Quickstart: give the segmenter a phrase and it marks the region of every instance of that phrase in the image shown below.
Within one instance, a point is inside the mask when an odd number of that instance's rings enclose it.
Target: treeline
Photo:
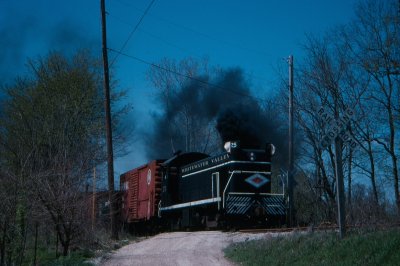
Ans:
[[[346,190],[347,222],[358,224],[373,224],[396,221],[400,215],[399,177],[400,73],[400,21],[399,2],[394,0],[384,1],[367,0],[359,2],[355,9],[355,19],[346,25],[339,26],[321,36],[309,36],[304,46],[305,56],[296,66],[295,112],[298,132],[303,142],[299,148],[296,175],[298,185],[296,198],[298,222],[305,224],[324,222],[335,222],[337,193],[336,189],[335,156],[337,155],[338,167],[337,171],[344,176]],[[336,141],[340,151],[336,153],[334,136],[338,135]]]
[[[86,51],[80,51],[70,58],[56,52],[51,53],[46,57],[27,61],[28,72],[24,77],[18,78],[14,84],[2,87],[0,128],[0,265],[17,265],[39,263],[38,256],[55,258],[61,255],[66,256],[72,249],[82,249],[95,244],[96,240],[91,223],[91,201],[86,189],[91,182],[94,167],[101,165],[105,161],[104,138],[103,84],[101,62],[93,57]],[[115,128],[118,128],[121,112],[115,111]],[[114,93],[114,103],[121,96]]]

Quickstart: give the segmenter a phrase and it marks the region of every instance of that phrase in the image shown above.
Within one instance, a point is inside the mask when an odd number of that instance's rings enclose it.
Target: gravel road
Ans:
[[[99,265],[105,266],[130,266],[134,265],[143,266],[147,265],[156,266],[160,265],[165,266],[175,266],[177,265],[188,266],[192,265],[197,266],[204,266],[217,265],[226,266],[234,264],[224,258],[223,249],[231,243],[263,238],[272,237],[271,233],[258,234],[240,233],[227,233],[216,231],[204,231],[200,232],[183,232],[163,233],[136,243],[129,244],[114,252]]]

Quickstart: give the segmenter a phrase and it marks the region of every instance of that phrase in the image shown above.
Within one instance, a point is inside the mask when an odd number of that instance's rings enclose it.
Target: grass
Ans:
[[[87,266],[92,265],[86,261],[94,256],[93,252],[89,250],[83,250],[71,252],[67,257],[60,256],[59,258],[55,258],[55,253],[52,249],[50,252],[47,248],[39,248],[37,254],[37,261],[38,265],[45,266],[78,266],[83,265]],[[33,265],[33,254],[27,254],[24,261],[23,265]]]
[[[86,261],[92,257],[85,256],[85,254],[83,254],[79,252],[80,253],[72,253],[66,257],[62,257],[62,256],[57,259],[51,260],[39,265],[52,266],[87,266],[94,265]]]
[[[92,249],[88,248],[84,248],[76,249],[72,251],[65,257],[60,254],[61,250],[58,251],[60,257],[56,258],[55,249],[43,246],[39,246],[37,252],[37,265],[44,266],[89,266],[94,264],[89,261],[98,257],[102,257],[103,255],[130,243],[138,239],[134,237],[129,237],[122,235],[123,240],[113,241],[105,237],[101,241],[102,243],[95,249],[93,246]],[[23,265],[33,265],[34,257],[34,249],[30,249],[26,251],[22,264]]]
[[[341,241],[335,233],[321,233],[297,234],[287,237],[281,237],[272,239],[244,242],[231,245],[225,251],[226,257],[235,262],[241,265],[329,265],[400,265],[400,229],[395,230],[374,232],[351,232]]]

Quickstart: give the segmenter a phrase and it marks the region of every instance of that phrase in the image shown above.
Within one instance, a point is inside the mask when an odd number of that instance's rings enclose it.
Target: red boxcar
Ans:
[[[122,217],[123,221],[129,223],[133,222],[146,221],[158,216],[158,205],[160,200],[162,175],[161,177],[160,166],[161,161],[154,160],[142,166],[129,171],[120,176],[120,181],[121,191],[123,192],[122,213]]]

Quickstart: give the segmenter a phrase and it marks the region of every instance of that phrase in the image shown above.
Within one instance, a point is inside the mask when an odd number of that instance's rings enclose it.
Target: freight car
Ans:
[[[239,141],[225,143],[226,152],[212,157],[202,153],[186,153],[178,154],[167,160],[156,160],[121,175],[120,182],[124,197],[122,207],[123,221],[131,225],[140,226],[160,227],[174,229],[187,228],[257,226],[270,226],[285,221],[285,211],[284,194],[271,194],[271,158],[276,148],[271,144],[267,144],[264,149],[251,149],[241,148]]]

